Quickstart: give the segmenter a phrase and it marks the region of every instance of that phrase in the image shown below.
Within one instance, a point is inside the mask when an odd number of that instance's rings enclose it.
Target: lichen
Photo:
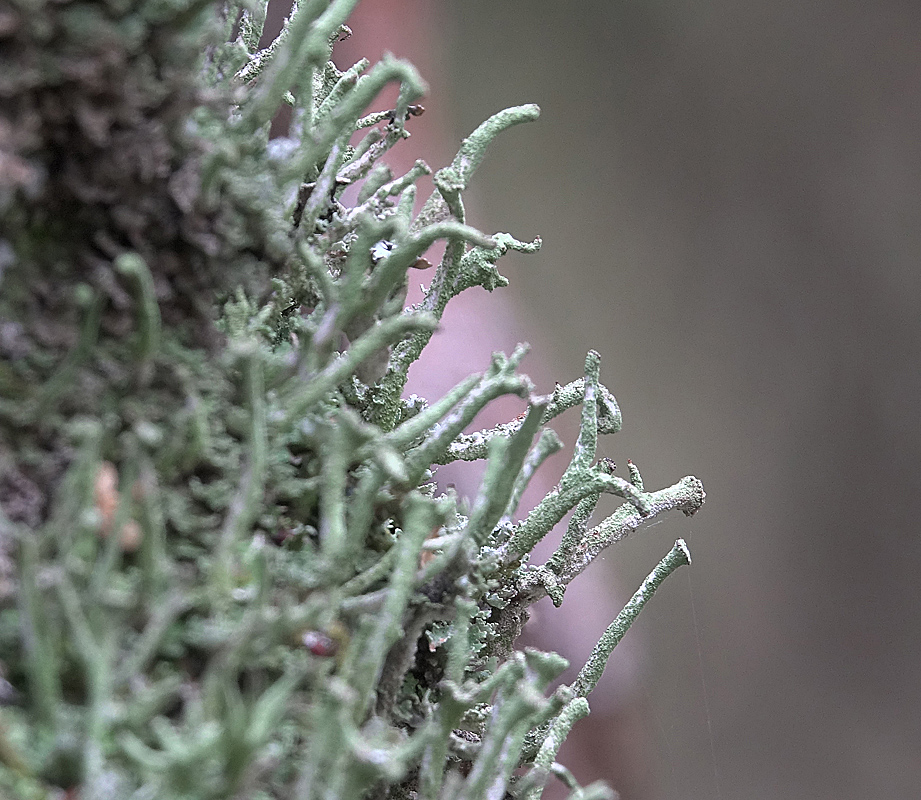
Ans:
[[[597,437],[621,429],[620,409],[600,378],[600,356],[588,353],[584,377],[541,397],[519,369],[527,348],[503,355],[439,399],[404,398],[407,375],[452,298],[475,285],[491,290],[507,284],[496,263],[507,251],[535,252],[541,244],[480,232],[465,223],[462,194],[494,136],[539,114],[532,104],[500,111],[465,139],[454,162],[434,174],[435,192],[415,215],[416,179],[432,171],[422,162],[396,178],[382,161],[390,148],[407,139],[425,86],[411,64],[392,58],[339,71],[329,58],[355,0],[300,0],[276,40],[260,49],[266,2],[217,7],[197,0],[6,0],[0,20],[0,529],[0,794],[15,798],[301,798],[538,796],[550,774],[559,776],[581,797],[605,796],[601,786],[580,787],[554,759],[562,737],[588,709],[585,697],[627,625],[677,561],[672,552],[604,638],[574,685],[546,693],[567,664],[559,656],[514,648],[531,604],[547,593],[559,605],[567,585],[604,549],[664,510],[697,511],[705,495],[694,477],[650,493],[632,463],[626,480],[596,453]],[[579,403],[583,414],[575,453],[558,487],[520,520],[515,516],[529,479],[560,442],[546,423]],[[467,511],[432,481],[438,464],[485,458],[485,476]],[[420,305],[404,308],[407,273],[439,239],[446,250]],[[508,393],[528,401],[523,416],[488,430],[465,432],[484,406]],[[573,510],[561,547],[543,566],[528,563],[534,545]],[[284,103],[294,108],[288,137],[269,140],[270,122]],[[606,492],[625,500],[615,512],[589,529],[596,502]],[[369,108],[389,82],[401,88],[395,109]],[[362,184],[353,206],[343,204],[343,190]]]

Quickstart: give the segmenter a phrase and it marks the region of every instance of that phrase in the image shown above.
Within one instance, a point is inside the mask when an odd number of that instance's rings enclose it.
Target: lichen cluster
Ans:
[[[527,348],[502,356],[436,401],[404,396],[408,370],[427,344],[449,300],[467,288],[506,285],[495,264],[508,251],[534,252],[541,245],[467,227],[462,194],[491,140],[508,127],[537,117],[535,105],[506,109],[468,136],[452,164],[434,174],[435,191],[417,214],[415,180],[431,171],[422,161],[396,178],[383,161],[388,150],[408,137],[425,86],[411,65],[392,58],[339,71],[329,58],[355,0],[299,0],[276,40],[260,49],[267,2],[216,6],[199,0],[5,0],[0,12],[0,796],[16,798],[466,798],[538,797],[551,773],[570,783],[576,797],[603,797],[604,786],[579,787],[554,757],[617,641],[661,580],[689,557],[677,544],[606,633],[575,683],[547,692],[566,665],[559,655],[513,649],[531,604],[547,594],[559,606],[567,585],[606,547],[666,509],[695,513],[705,496],[696,478],[648,493],[634,464],[625,480],[596,451],[597,437],[621,428],[619,406],[600,380],[600,358],[589,352],[582,378],[541,397],[518,368]],[[518,507],[529,478],[562,443],[546,423],[577,404],[583,412],[575,453],[557,488],[519,520]],[[458,459],[487,461],[481,488],[469,504],[435,486],[433,469]],[[447,244],[420,305],[404,308],[407,274],[438,239]],[[527,413],[493,429],[465,432],[486,404],[506,393],[526,399]],[[530,550],[571,510],[561,545],[545,565],[530,564]],[[590,527],[594,506],[604,492],[626,501],[614,514]],[[270,140],[270,124],[283,103],[293,107],[289,135]],[[396,108],[369,112],[383,86],[400,86]]]

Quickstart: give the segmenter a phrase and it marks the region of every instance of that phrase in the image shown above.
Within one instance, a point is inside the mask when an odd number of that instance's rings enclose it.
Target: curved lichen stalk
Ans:
[[[260,49],[265,0],[215,10],[195,0],[114,2],[14,0],[0,31],[12,62],[1,86],[17,136],[0,142],[13,183],[0,185],[0,703],[0,794],[11,797],[226,798],[502,798],[507,792],[535,799],[553,774],[582,798],[606,796],[600,784],[582,788],[555,759],[562,738],[588,710],[587,699],[617,641],[669,571],[690,560],[682,543],[667,556],[605,634],[573,685],[546,692],[567,665],[561,656],[514,648],[531,604],[547,593],[558,606],[569,583],[606,548],[664,510],[697,511],[705,497],[693,477],[648,492],[634,464],[623,479],[607,459],[597,460],[597,438],[621,429],[621,410],[601,379],[598,353],[586,357],[584,376],[542,396],[519,370],[528,348],[500,355],[439,399],[403,398],[406,379],[452,298],[474,286],[504,287],[496,262],[508,251],[534,253],[541,245],[466,225],[462,195],[495,135],[539,115],[533,104],[500,111],[465,139],[453,163],[434,174],[435,192],[415,214],[416,180],[432,171],[422,161],[395,177],[381,158],[408,137],[425,86],[412,65],[391,57],[340,72],[329,59],[354,0],[299,0],[275,41]],[[571,461],[557,487],[530,510],[518,510],[526,487],[546,457],[563,445],[547,423],[581,404],[580,432]],[[483,482],[466,510],[432,482],[438,464],[485,458]],[[407,274],[438,239],[447,246],[420,305],[404,308]],[[525,399],[526,413],[487,430],[467,432],[480,411],[504,394]],[[541,566],[529,563],[531,550],[571,511],[569,525],[554,555]],[[269,140],[271,122],[282,103],[294,109],[289,136]],[[598,499],[607,492],[625,501],[608,518],[589,524]],[[395,109],[370,108],[389,83],[400,85]],[[344,190],[360,183],[354,205],[343,205]]]

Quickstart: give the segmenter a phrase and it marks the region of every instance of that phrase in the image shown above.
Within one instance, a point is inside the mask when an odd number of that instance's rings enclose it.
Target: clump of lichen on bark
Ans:
[[[583,377],[542,397],[517,369],[526,349],[502,356],[434,402],[402,396],[407,374],[451,298],[471,286],[504,286],[495,262],[509,250],[537,250],[505,233],[486,236],[465,224],[462,193],[493,137],[514,124],[537,118],[534,105],[508,109],[492,117],[465,140],[454,162],[434,175],[436,192],[415,215],[415,180],[430,170],[423,162],[396,178],[383,163],[387,150],[407,138],[425,85],[410,65],[394,59],[337,70],[329,56],[354,2],[300,0],[275,43],[259,48],[266,3],[218,6],[196,0],[8,0],[0,9],[0,675],[0,790],[10,797],[226,798],[401,797],[537,797],[551,773],[569,781],[580,797],[604,795],[599,785],[582,790],[553,758],[564,734],[589,709],[585,700],[616,640],[667,573],[688,559],[684,547],[675,547],[608,632],[575,683],[545,694],[566,663],[556,655],[513,649],[531,603],[548,593],[558,605],[569,582],[603,549],[663,510],[697,511],[705,495],[694,477],[649,493],[633,464],[626,480],[595,455],[597,436],[620,429],[620,410],[600,379],[600,358],[589,352]],[[582,423],[574,457],[556,490],[516,523],[517,506],[530,476],[561,443],[545,423],[581,403]],[[466,512],[432,481],[437,464],[486,458],[482,489]],[[448,243],[421,306],[404,308],[406,274],[438,238]],[[504,393],[528,399],[527,414],[495,429],[464,433],[481,408]],[[571,523],[556,554],[544,565],[529,564],[530,549],[571,510]],[[294,107],[290,136],[269,140],[270,122],[282,102]],[[604,492],[626,501],[614,514],[589,528],[594,505]],[[401,85],[396,108],[369,112],[379,91],[391,81]],[[343,191],[359,183],[356,201],[344,204]]]

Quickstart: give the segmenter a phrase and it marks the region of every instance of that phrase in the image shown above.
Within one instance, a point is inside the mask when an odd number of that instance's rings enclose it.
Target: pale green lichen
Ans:
[[[697,511],[705,496],[695,477],[649,493],[632,462],[625,480],[596,452],[598,437],[621,429],[621,410],[601,379],[598,353],[588,353],[583,377],[540,397],[519,369],[528,348],[521,346],[431,403],[403,395],[408,374],[452,298],[476,285],[491,291],[508,283],[495,266],[507,251],[534,252],[541,246],[501,232],[488,236],[466,224],[462,195],[495,135],[539,115],[532,104],[493,115],[464,141],[454,162],[434,175],[435,192],[415,216],[416,180],[431,171],[422,161],[397,178],[379,159],[407,137],[425,84],[410,64],[392,58],[339,71],[329,57],[355,0],[299,0],[274,43],[259,49],[267,3],[212,7],[187,0],[112,2],[14,0],[0,35],[13,66],[0,81],[9,110],[11,185],[0,186],[0,282],[0,676],[18,700],[0,710],[0,794],[14,798],[51,798],[68,789],[83,798],[464,798],[538,797],[551,774],[568,784],[574,798],[608,797],[600,784],[582,788],[554,758],[564,736],[589,709],[585,699],[634,616],[687,551],[676,546],[604,635],[575,683],[546,694],[567,664],[557,655],[514,650],[529,606],[546,593],[559,605],[567,586],[600,552],[664,510]],[[560,441],[546,423],[576,404],[583,410],[575,452],[559,486],[518,521],[514,518],[530,479]],[[432,482],[437,465],[485,458],[485,478],[468,508]],[[446,251],[419,306],[404,308],[407,272],[437,239]],[[505,394],[524,398],[529,409],[517,419],[473,434],[464,432],[487,405]],[[571,510],[569,526],[555,554],[542,566],[529,564],[531,549]],[[269,123],[284,102],[294,106],[290,135],[270,142]],[[613,514],[589,528],[596,503],[605,492],[626,500]],[[368,109],[389,82],[401,87],[394,110]],[[340,202],[346,185],[363,182],[351,209]]]

